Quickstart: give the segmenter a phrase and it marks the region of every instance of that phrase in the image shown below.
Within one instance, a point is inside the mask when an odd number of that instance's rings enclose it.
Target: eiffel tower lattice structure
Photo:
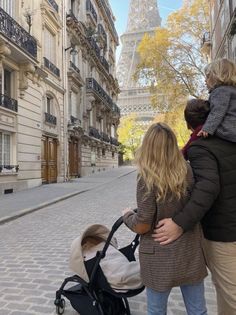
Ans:
[[[155,29],[159,26],[161,26],[161,19],[158,8],[157,0],[130,0],[130,4],[128,20],[126,32],[121,36],[122,48],[121,53],[117,67],[117,76],[121,90],[119,97],[118,104],[121,110],[121,115],[124,116],[135,112],[138,122],[145,125],[150,123],[158,112],[152,108],[151,101],[151,96],[148,88],[144,87],[138,82],[134,81],[133,76],[136,70],[136,67],[139,61],[137,50],[139,44],[145,34],[154,34]]]

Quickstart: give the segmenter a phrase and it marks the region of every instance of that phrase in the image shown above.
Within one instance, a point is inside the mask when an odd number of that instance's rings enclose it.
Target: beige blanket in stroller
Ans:
[[[106,278],[112,289],[116,291],[123,292],[130,290],[141,288],[142,284],[140,274],[140,267],[138,262],[129,262],[127,258],[118,250],[118,245],[116,239],[113,237],[107,250],[106,255],[100,262],[100,266]],[[81,237],[76,238],[73,242],[71,247],[70,264],[70,268],[85,281],[89,282],[89,278],[84,265],[85,261],[95,257],[97,252],[103,249],[106,240],[110,232],[104,225],[93,225],[88,227]]]

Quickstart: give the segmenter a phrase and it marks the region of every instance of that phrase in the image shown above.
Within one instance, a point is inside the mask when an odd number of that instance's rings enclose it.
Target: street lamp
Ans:
[[[70,44],[72,45],[65,49],[65,51],[66,51],[70,49],[71,49],[70,52],[71,55],[77,55],[78,54],[78,50],[75,49],[75,45],[74,44]]]

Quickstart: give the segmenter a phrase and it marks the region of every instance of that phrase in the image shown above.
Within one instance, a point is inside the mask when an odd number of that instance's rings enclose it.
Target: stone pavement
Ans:
[[[94,187],[83,193],[41,209],[0,226],[0,246],[1,250],[0,261],[0,315],[55,315],[54,301],[55,293],[65,277],[71,275],[68,265],[70,246],[73,239],[82,233],[88,225],[96,223],[104,224],[110,228],[115,221],[120,215],[122,209],[128,206],[135,207],[135,189],[136,173],[130,169],[123,173],[123,169],[113,170],[113,176],[103,173],[108,179],[101,181],[98,176],[103,175],[99,173],[97,178],[92,181],[97,183]],[[179,289],[174,289],[170,295],[168,315],[182,315],[186,314]],[[145,292],[131,299],[130,303],[132,315],[145,315]],[[216,315],[215,295],[213,286],[209,277],[206,281],[206,293],[209,315]],[[115,233],[121,247],[132,242],[134,235],[124,225]],[[67,301],[65,315],[77,315]],[[85,177],[84,181],[90,181]],[[48,195],[50,189],[48,185]]]
[[[44,207],[69,198],[79,194],[90,190],[96,187],[114,180],[131,172],[135,171],[135,167],[120,167],[120,168],[89,175],[89,176],[72,180],[68,182],[55,184],[45,185],[27,190],[7,195],[0,195],[0,224],[10,221],[14,218],[16,218],[37,210]]]

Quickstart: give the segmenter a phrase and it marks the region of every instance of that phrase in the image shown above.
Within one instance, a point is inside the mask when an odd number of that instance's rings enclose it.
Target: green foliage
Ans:
[[[120,144],[121,142],[120,149],[122,153],[123,151],[124,155],[124,159],[127,160],[133,160],[134,158],[135,153],[137,149],[140,145],[142,140],[142,138],[146,130],[147,129],[137,123],[137,116],[134,114],[130,114],[132,115],[126,116],[121,118],[120,124],[117,133],[118,131],[118,137]]]
[[[166,27],[157,29],[154,35],[152,36],[146,34],[140,44],[138,51],[141,59],[134,77],[141,82],[145,82],[150,88],[153,95],[152,100],[153,105],[163,111],[167,111],[172,110],[183,104],[183,100],[190,95],[194,97],[202,97],[206,96],[206,89],[204,81],[204,68],[206,64],[206,60],[201,52],[201,40],[204,33],[209,30],[209,5],[208,0],[195,0],[192,5],[186,5],[169,16]]]

